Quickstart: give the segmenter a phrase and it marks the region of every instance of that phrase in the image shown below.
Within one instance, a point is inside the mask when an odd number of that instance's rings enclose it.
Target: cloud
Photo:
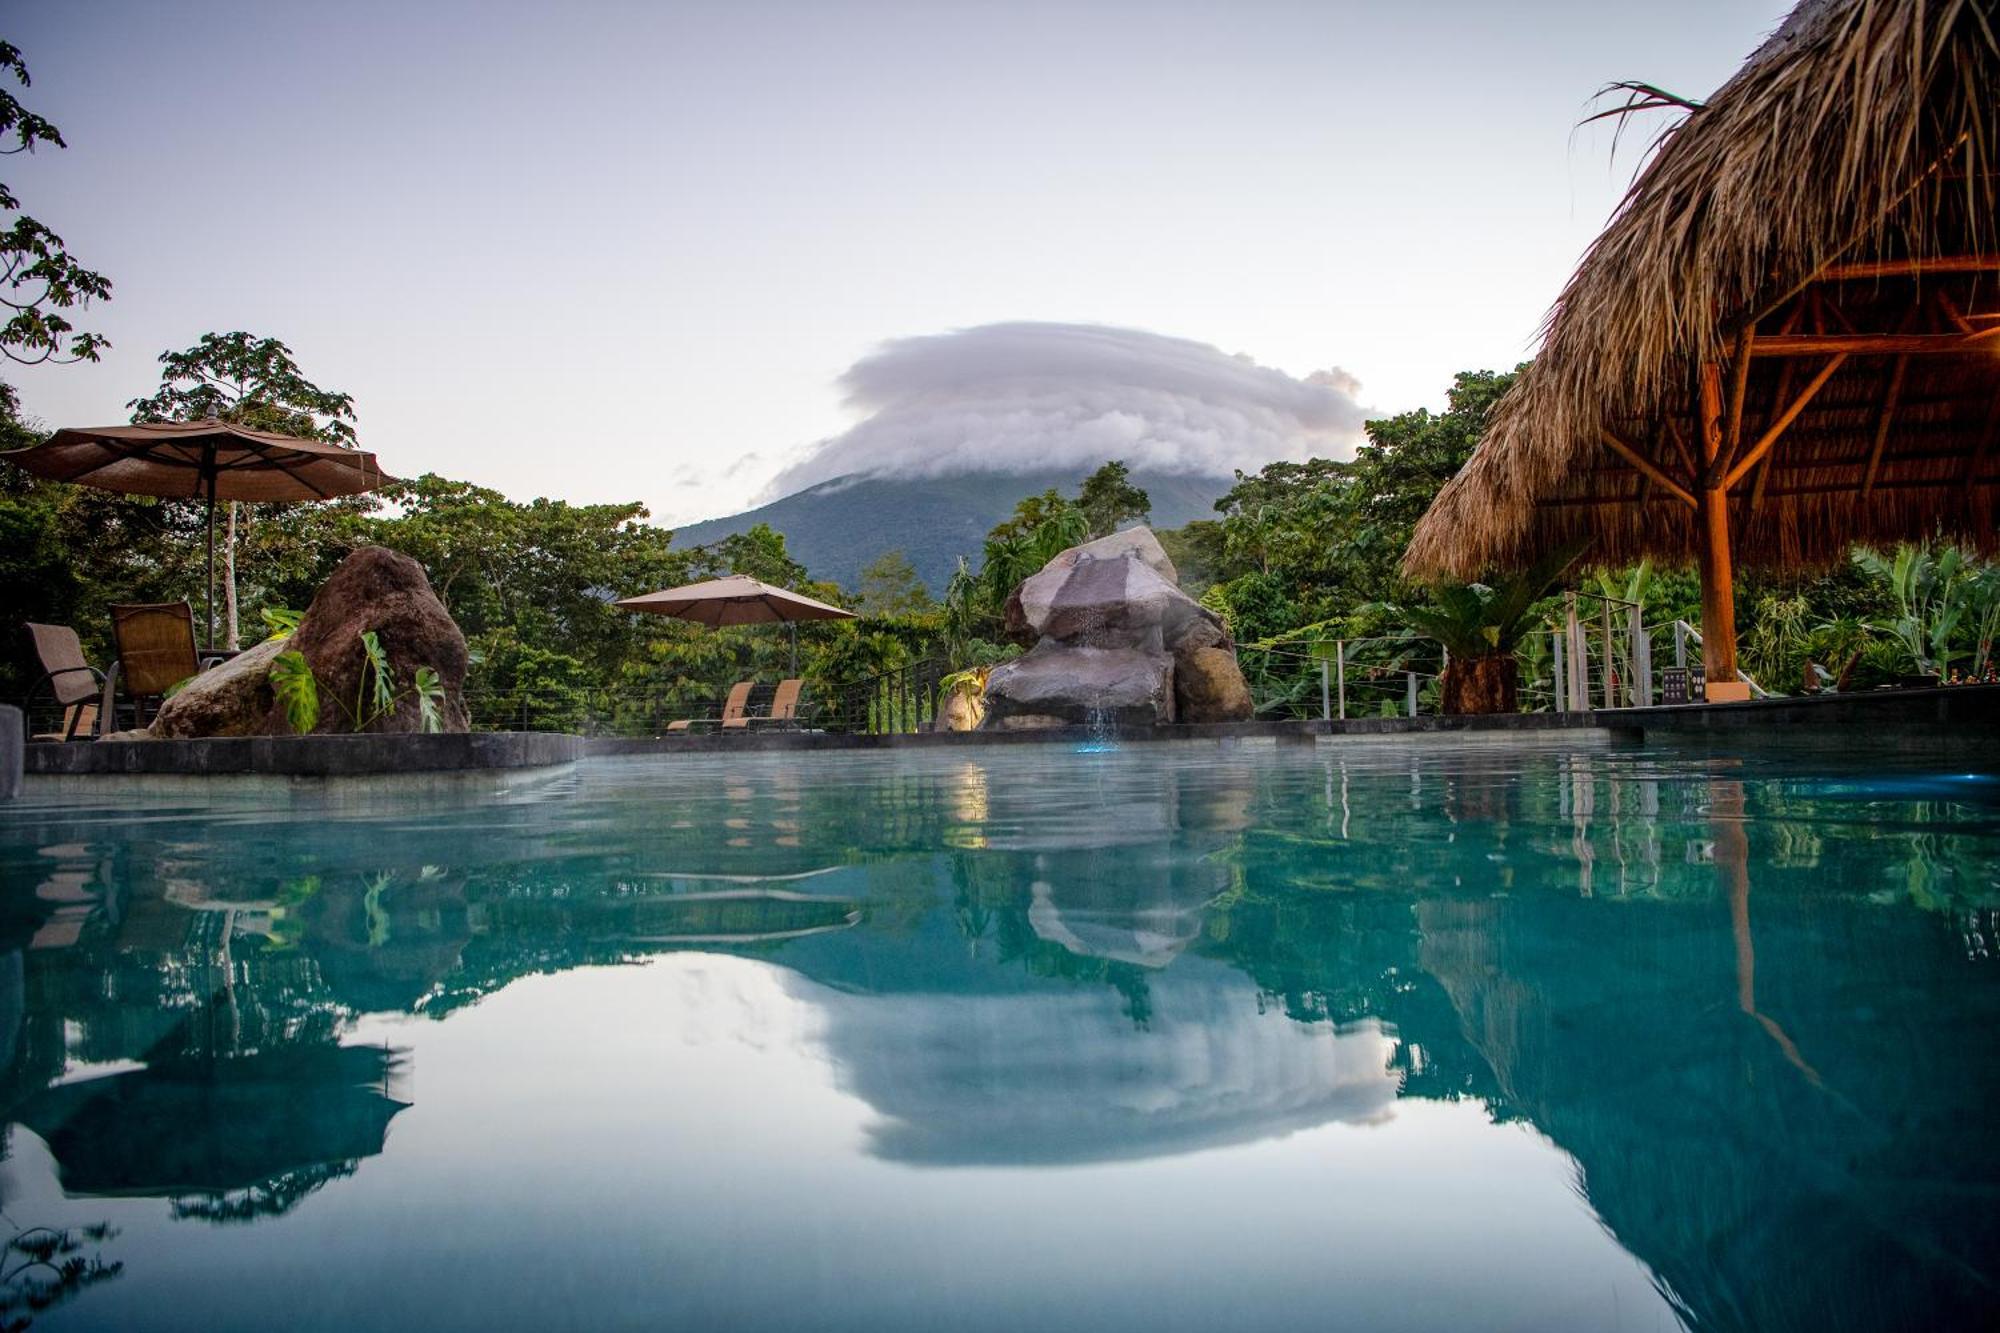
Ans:
[[[1018,322],[891,341],[850,368],[840,380],[847,407],[864,418],[842,434],[820,442],[772,481],[764,498],[774,498],[844,475],[940,476],[980,472],[1020,473],[1092,468],[1108,459],[1121,459],[1136,471],[1212,475],[1255,469],[1280,458],[1347,457],[1361,439],[1366,410],[1357,402],[1358,380],[1336,368],[1299,379],[1199,342],[1108,326]]]

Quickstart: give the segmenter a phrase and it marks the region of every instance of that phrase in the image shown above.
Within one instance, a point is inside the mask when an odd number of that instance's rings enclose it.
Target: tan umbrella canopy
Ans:
[[[367,492],[394,480],[380,469],[374,454],[325,442],[254,430],[213,418],[196,421],[62,429],[39,445],[0,456],[38,476],[122,493],[207,501],[208,645],[214,641],[214,509],[216,500],[267,502],[319,500]]]
[[[618,600],[615,604],[626,610],[674,617],[711,627],[856,618],[852,612],[739,574]],[[792,630],[792,663],[796,672],[796,629]]]

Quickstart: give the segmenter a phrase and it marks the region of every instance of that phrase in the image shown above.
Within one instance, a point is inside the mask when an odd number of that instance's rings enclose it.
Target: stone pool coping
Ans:
[[[584,740],[586,756],[609,756],[910,749],[971,749],[1044,744],[1075,745],[1105,738],[1121,744],[1256,742],[1314,743],[1323,740],[1398,740],[1421,736],[1503,741],[1521,736],[1603,740],[1617,735],[1637,740],[1638,730],[1611,717],[1588,714],[1525,714],[1499,717],[1421,716],[1417,717],[1263,721],[1120,728],[1109,737],[1082,726],[1016,731],[989,731],[864,735],[803,731],[700,732],[648,738],[598,737]]]
[[[1249,722],[1120,729],[1118,744],[1339,744],[1422,740],[1433,744],[1767,744],[1802,744],[1862,753],[1878,750],[2000,753],[2000,686],[1961,686],[1586,713]],[[499,732],[452,735],[384,735],[29,744],[24,747],[25,789],[112,777],[337,779],[492,774],[561,767],[586,757],[957,749],[1044,744],[1077,745],[1099,739],[1086,727],[1037,731],[866,735],[773,731],[688,733],[656,738],[583,737],[558,733]],[[9,712],[0,708],[0,794],[7,789]]]
[[[543,768],[572,763],[582,755],[583,738],[559,733],[484,732],[457,734],[414,734],[37,743],[26,746],[25,769],[28,779],[125,775],[194,777],[273,776],[320,778],[365,777],[420,773],[485,772]]]

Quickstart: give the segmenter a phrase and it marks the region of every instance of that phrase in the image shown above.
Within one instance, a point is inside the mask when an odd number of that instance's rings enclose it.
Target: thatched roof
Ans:
[[[1411,576],[1468,578],[1588,535],[1594,560],[1691,559],[1696,535],[1686,492],[1756,459],[1728,488],[1738,561],[1788,567],[1834,560],[1854,541],[1889,541],[1943,530],[1992,549],[2000,397],[2000,300],[1994,153],[2000,146],[2000,27],[1995,0],[1806,0],[1723,87],[1667,134],[1550,312],[1538,357],[1494,410],[1484,442],[1419,525],[1404,564]],[[1705,362],[1722,366],[1715,416],[1730,432],[1720,468],[1704,465],[1701,379]],[[1755,451],[1773,425],[1783,432],[1767,451]],[[1785,425],[1788,407],[1804,395],[1810,402]]]

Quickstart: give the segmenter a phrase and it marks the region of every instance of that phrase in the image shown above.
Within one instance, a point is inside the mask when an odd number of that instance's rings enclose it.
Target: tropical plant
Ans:
[[[319,715],[319,693],[317,683],[303,653],[297,650],[287,650],[274,657],[268,676],[275,699],[284,711],[287,723],[297,735],[309,733],[316,727]]]
[[[1397,610],[1413,631],[1442,643],[1450,657],[1441,674],[1441,708],[1448,713],[1494,713],[1515,711],[1518,698],[1518,668],[1512,653],[1528,624],[1530,610],[1582,550],[1578,544],[1547,553],[1528,569],[1500,580],[1495,584],[1442,585],[1431,589],[1432,607],[1404,606]]]
[[[406,698],[417,706],[420,731],[433,734],[442,730],[443,722],[440,706],[446,692],[434,667],[420,666],[414,671],[410,690],[397,691],[388,656],[374,630],[360,633],[364,662],[351,708],[338,698],[333,702],[344,712],[351,731],[358,733],[395,711]],[[287,723],[298,734],[307,734],[317,726],[322,710],[322,691],[303,653],[292,648],[276,655],[268,676],[274,696],[285,713]]]
[[[1865,547],[1854,552],[1853,561],[1868,575],[1886,586],[1895,604],[1896,615],[1882,629],[1901,646],[1914,674],[1941,675],[1954,654],[1952,638],[1971,605],[1966,585],[1967,563],[1962,552],[1949,545],[1935,552],[1905,543],[1891,557]]]

